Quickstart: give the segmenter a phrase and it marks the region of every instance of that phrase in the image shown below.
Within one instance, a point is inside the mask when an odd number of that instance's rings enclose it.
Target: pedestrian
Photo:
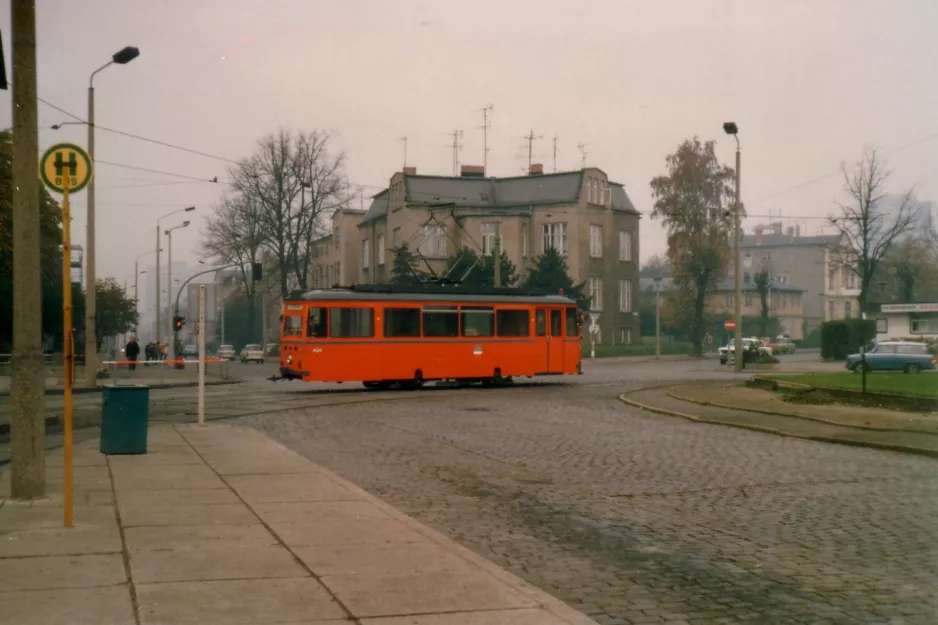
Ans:
[[[155,359],[155,346],[153,341],[149,341],[146,345],[144,349],[145,357],[145,366],[149,367]]]
[[[136,363],[140,352],[140,348],[135,336],[131,336],[129,341],[125,347],[125,352],[126,356],[129,361],[129,371],[136,371]]]

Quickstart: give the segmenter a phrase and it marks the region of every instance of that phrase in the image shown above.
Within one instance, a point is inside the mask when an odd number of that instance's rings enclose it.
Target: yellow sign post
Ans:
[[[62,207],[63,301],[63,371],[64,387],[63,391],[64,453],[64,523],[66,527],[73,527],[73,496],[72,419],[73,415],[72,392],[75,377],[74,348],[74,334],[72,320],[70,212],[70,193],[78,192],[87,185],[93,174],[91,160],[86,152],[75,144],[64,143],[51,146],[40,159],[40,176],[47,187],[63,194]]]

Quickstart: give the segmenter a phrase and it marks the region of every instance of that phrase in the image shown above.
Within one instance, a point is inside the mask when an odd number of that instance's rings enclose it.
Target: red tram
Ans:
[[[560,295],[530,295],[511,289],[493,289],[485,293],[471,293],[445,287],[401,287],[382,285],[362,285],[345,288],[315,290],[284,302],[281,327],[280,371],[282,378],[321,382],[361,382],[369,389],[399,384],[413,388],[430,381],[492,382],[522,376],[581,374],[581,323],[574,300]]]

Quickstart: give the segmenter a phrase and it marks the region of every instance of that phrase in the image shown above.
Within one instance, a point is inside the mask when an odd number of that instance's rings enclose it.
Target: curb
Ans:
[[[861,441],[822,436],[810,436],[795,434],[772,428],[747,424],[728,423],[704,418],[694,415],[647,405],[627,397],[628,393],[619,394],[619,400],[628,405],[647,411],[665,415],[678,417],[696,422],[731,427],[792,438],[821,442],[907,453],[938,459],[938,450],[932,450],[868,441]],[[647,390],[658,390],[663,387],[650,387],[631,391],[631,393]]]
[[[149,389],[154,390],[177,388],[185,388],[198,386],[198,381],[193,382],[171,383],[163,383],[147,385]],[[72,395],[95,393],[101,390],[100,385],[93,388],[85,387],[77,387],[72,389]],[[224,380],[206,381],[205,386],[217,386],[241,383],[240,379],[233,379],[231,380]],[[44,391],[46,396],[58,396],[64,394],[64,390],[60,388],[48,388]],[[10,397],[10,391],[0,391],[0,397]]]
[[[872,391],[863,392],[851,389],[813,385],[784,380],[778,380],[754,374],[746,383],[763,388],[767,388],[771,390],[784,389],[809,391],[814,390],[823,391],[846,398],[854,399],[867,397],[904,402],[916,405],[922,404],[938,406],[938,399],[924,395],[910,395],[906,394]]]
[[[702,406],[708,406],[732,410],[799,419],[835,426],[868,431],[878,432],[911,433],[938,436],[938,432],[934,432],[915,429],[896,429],[880,428],[858,425],[850,425],[824,419],[802,415],[750,408],[714,402],[703,402],[678,395],[671,391],[666,391],[667,395],[674,399]],[[648,387],[640,390],[653,390]]]

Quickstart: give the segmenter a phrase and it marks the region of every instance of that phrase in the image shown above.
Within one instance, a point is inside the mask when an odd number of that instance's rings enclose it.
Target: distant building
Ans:
[[[792,339],[799,340],[804,339],[804,290],[794,285],[786,283],[772,283],[767,293],[767,305],[770,316],[778,319],[783,333],[789,334]],[[735,281],[730,277],[720,281],[707,300],[706,311],[712,314],[725,314],[731,317],[735,311]],[[755,318],[761,316],[762,310],[761,296],[754,280],[750,277],[743,281],[741,288],[743,300],[741,306],[742,318]],[[640,282],[643,293],[654,292],[656,286],[654,278],[642,278]],[[660,289],[663,294],[675,287],[671,278],[665,277],[661,279]]]
[[[798,285],[803,291],[803,313],[807,332],[826,321],[859,316],[858,298],[860,289],[859,280],[855,272],[844,264],[849,260],[843,258],[843,247],[841,235],[802,236],[799,227],[790,227],[784,232],[780,221],[767,226],[756,226],[753,233],[742,237],[742,268],[744,280],[762,271],[768,271],[773,283]]]
[[[419,256],[422,270],[430,269],[442,276],[449,259],[465,246],[481,254],[491,254],[500,235],[500,245],[523,278],[543,251],[552,247],[565,256],[573,281],[585,283],[594,311],[598,313],[603,343],[629,343],[639,341],[638,302],[639,215],[621,184],[609,181],[607,175],[598,168],[544,175],[542,165],[532,165],[528,176],[504,178],[487,177],[481,167],[465,165],[460,176],[419,175],[412,166],[392,175],[387,188],[374,196],[367,212],[344,210],[335,216],[332,234],[320,240],[316,257],[314,287],[357,282],[378,283],[390,281],[394,250],[405,242]]]

